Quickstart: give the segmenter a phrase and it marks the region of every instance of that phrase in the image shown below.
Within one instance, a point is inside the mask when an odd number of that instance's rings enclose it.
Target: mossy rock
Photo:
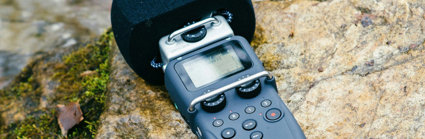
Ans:
[[[9,86],[0,91],[0,113],[2,117],[0,132],[0,137],[15,138],[55,138],[62,137],[56,116],[56,105],[61,104],[66,104],[70,102],[79,102],[84,115],[84,120],[69,131],[67,137],[74,138],[91,138],[95,137],[99,122],[99,118],[104,110],[107,90],[107,84],[109,80],[110,66],[109,60],[110,52],[110,47],[114,42],[112,31],[108,30],[95,41],[77,49],[60,50],[44,54],[34,59],[19,75]]]

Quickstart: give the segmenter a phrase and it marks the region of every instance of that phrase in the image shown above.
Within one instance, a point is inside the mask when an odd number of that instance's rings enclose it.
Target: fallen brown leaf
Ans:
[[[65,136],[67,135],[69,129],[70,129],[81,122],[84,119],[82,111],[80,108],[79,102],[72,102],[67,105],[66,106],[61,104],[57,105],[58,113],[58,122],[61,129],[62,135]]]

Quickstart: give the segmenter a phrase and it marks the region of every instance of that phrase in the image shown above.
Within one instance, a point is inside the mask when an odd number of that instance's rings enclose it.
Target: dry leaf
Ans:
[[[81,111],[80,106],[78,102],[72,102],[67,105],[66,106],[61,104],[57,105],[58,113],[58,122],[63,136],[66,136],[69,129],[70,129],[79,123],[84,119],[83,116],[82,109]]]
[[[95,71],[88,70],[83,72],[79,75],[83,77],[95,74],[98,72]]]

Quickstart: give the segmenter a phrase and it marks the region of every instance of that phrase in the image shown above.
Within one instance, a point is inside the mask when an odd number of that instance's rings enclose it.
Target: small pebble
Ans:
[[[398,47],[401,53],[404,53],[409,51],[410,49],[410,47]]]
[[[294,32],[292,32],[289,34],[289,38],[293,38],[294,36]]]
[[[411,44],[409,47],[409,49],[413,49],[417,47],[419,45],[415,44]]]
[[[368,66],[374,66],[374,60],[373,60],[366,62],[365,65]]]
[[[365,27],[369,26],[373,24],[372,19],[368,16],[363,16],[361,20],[361,23],[363,27]]]
[[[319,67],[318,70],[319,72],[323,72],[324,71],[323,67]]]
[[[352,67],[351,72],[353,72],[359,67],[356,65]]]

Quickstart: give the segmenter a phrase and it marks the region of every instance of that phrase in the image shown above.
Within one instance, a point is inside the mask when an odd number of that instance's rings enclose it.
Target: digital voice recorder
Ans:
[[[243,37],[235,36],[231,28],[224,17],[220,16],[213,16],[176,31],[160,39],[159,43],[165,78],[165,85],[176,107],[199,138],[244,138],[248,139],[273,138],[304,138],[304,135],[295,119],[278,95],[275,80],[270,73],[264,70],[262,63],[258,58],[249,44]]]
[[[180,20],[188,24],[183,25],[179,22],[169,20],[168,24],[181,24],[181,29],[164,25],[164,28],[154,27],[155,21],[164,21],[169,19],[163,16],[171,13],[165,12],[151,19],[152,21],[145,20],[141,23],[130,20],[133,16],[124,15],[128,11],[121,8],[128,3],[115,0],[112,9],[112,21],[114,32],[120,49],[130,66],[142,77],[149,82],[159,83],[163,81],[176,108],[198,137],[204,139],[230,138],[241,139],[277,139],[286,138],[305,139],[304,134],[293,116],[279,96],[274,77],[264,69],[263,65],[254,52],[246,38],[251,39],[255,25],[251,1],[247,0],[187,0],[190,6],[186,7],[173,3],[168,3],[162,0],[156,0],[164,3],[159,7],[163,6],[172,12],[183,13],[188,10],[193,12],[188,15],[194,15],[198,14],[199,20]],[[144,44],[144,38],[137,39],[137,37],[148,35],[153,32],[155,37]],[[144,51],[157,51],[160,55],[152,55]],[[206,8],[198,8],[206,3],[214,5]],[[246,31],[242,31],[238,24],[247,27]],[[156,47],[148,44],[156,40]],[[141,52],[136,57],[131,53]],[[162,74],[157,74],[157,70],[161,70]],[[150,75],[162,75],[156,78]],[[237,10],[236,5],[243,6]],[[247,19],[245,24],[241,19]],[[239,10],[244,8],[246,13]],[[138,56],[143,60],[137,61]],[[144,70],[140,67],[149,67]],[[149,75],[142,72],[153,73]],[[163,37],[157,37],[159,33]],[[139,56],[146,53],[146,56]],[[145,62],[140,64],[137,62]]]

